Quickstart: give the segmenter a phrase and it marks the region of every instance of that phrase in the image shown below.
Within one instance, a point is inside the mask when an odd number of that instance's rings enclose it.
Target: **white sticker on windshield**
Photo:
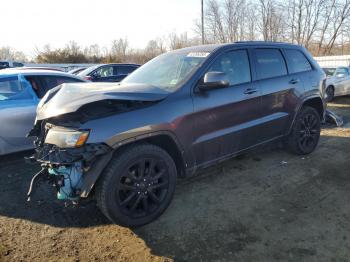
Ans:
[[[176,85],[178,80],[177,79],[173,79],[172,81],[171,79],[170,85]]]
[[[191,52],[186,56],[189,57],[206,57],[211,53],[207,52]]]

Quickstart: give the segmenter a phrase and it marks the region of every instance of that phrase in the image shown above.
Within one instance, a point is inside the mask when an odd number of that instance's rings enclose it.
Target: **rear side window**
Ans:
[[[129,74],[135,70],[136,68],[137,67],[125,66],[121,66],[117,67],[117,74],[120,75],[125,75]]]
[[[286,49],[285,51],[288,63],[288,65],[290,73],[295,73],[304,72],[312,70],[312,67],[310,63],[303,53],[301,51],[297,50]]]
[[[227,76],[231,85],[235,85],[249,82],[251,81],[250,68],[249,62],[248,55],[246,50],[234,50],[236,51],[231,51],[223,54],[218,57],[208,71],[224,72]]]
[[[287,70],[285,62],[280,50],[276,49],[256,49],[256,57],[257,73],[258,79],[263,79],[275,77],[282,76],[287,74]]]
[[[0,101],[5,100],[26,99],[31,98],[30,94],[27,92],[28,90],[22,86],[17,77],[8,77],[6,78],[0,78]]]

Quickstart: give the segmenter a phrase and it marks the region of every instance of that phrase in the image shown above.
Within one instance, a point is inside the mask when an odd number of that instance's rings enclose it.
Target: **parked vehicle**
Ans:
[[[10,61],[4,60],[6,61],[0,60],[0,69],[11,68],[19,67],[23,67],[24,65],[25,64],[18,62]]]
[[[104,64],[102,65],[98,65],[90,67],[78,73],[78,77],[79,76],[87,80],[94,82],[119,82],[124,79],[127,75],[131,73],[139,67],[141,65],[133,64]]]
[[[165,211],[173,197],[177,177],[188,177],[197,170],[214,164],[259,145],[283,139],[288,149],[296,154],[303,155],[313,152],[318,144],[320,133],[320,120],[324,118],[325,106],[324,98],[325,74],[304,47],[289,44],[261,42],[239,42],[234,44],[208,45],[186,48],[163,54],[144,65],[117,85],[90,83],[83,86],[66,84],[52,90],[43,98],[38,107],[35,125],[30,134],[36,137],[36,158],[45,168],[35,176],[46,175],[56,181],[59,199],[73,199],[86,198],[94,192],[97,203],[104,214],[113,222],[128,226],[141,226],[154,220]]]
[[[33,148],[33,139],[27,138],[26,135],[32,128],[35,118],[37,104],[47,91],[58,85],[63,83],[84,82],[86,81],[77,77],[65,73],[46,70],[39,70],[5,69],[0,71],[0,155],[29,149]]]
[[[25,67],[21,67],[20,70],[50,70],[54,71],[65,72],[61,69],[50,67],[42,67],[24,66]],[[18,68],[7,68],[7,70],[18,70]]]
[[[327,101],[331,101],[337,96],[349,95],[350,93],[350,67],[338,67],[335,71],[332,77],[328,78],[326,83],[327,89],[326,87]]]
[[[333,76],[335,71],[336,71],[336,68],[334,67],[329,67],[325,68],[321,68],[323,69],[325,73],[327,78],[330,77],[332,77]]]
[[[88,67],[77,67],[79,68],[75,68],[69,71],[67,72],[71,74],[77,75],[81,72],[87,68]]]

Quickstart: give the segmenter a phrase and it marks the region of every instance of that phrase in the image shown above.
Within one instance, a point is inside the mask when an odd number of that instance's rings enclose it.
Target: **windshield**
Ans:
[[[135,71],[127,77],[121,82],[126,83],[136,83],[152,85],[162,89],[169,92],[173,92],[177,89],[177,85],[191,74],[195,70],[200,66],[209,54],[210,53],[204,52],[171,52],[159,56],[153,59]]]
[[[323,68],[324,72],[325,72],[327,77],[333,76],[333,75],[336,70],[336,68]]]

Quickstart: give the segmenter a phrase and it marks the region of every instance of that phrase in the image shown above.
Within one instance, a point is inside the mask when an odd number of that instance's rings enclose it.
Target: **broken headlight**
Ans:
[[[89,135],[89,131],[85,130],[77,130],[65,128],[60,128],[54,127],[49,130],[45,139],[45,143],[48,144],[52,144],[57,146],[61,148],[70,148],[83,146],[87,140]]]

